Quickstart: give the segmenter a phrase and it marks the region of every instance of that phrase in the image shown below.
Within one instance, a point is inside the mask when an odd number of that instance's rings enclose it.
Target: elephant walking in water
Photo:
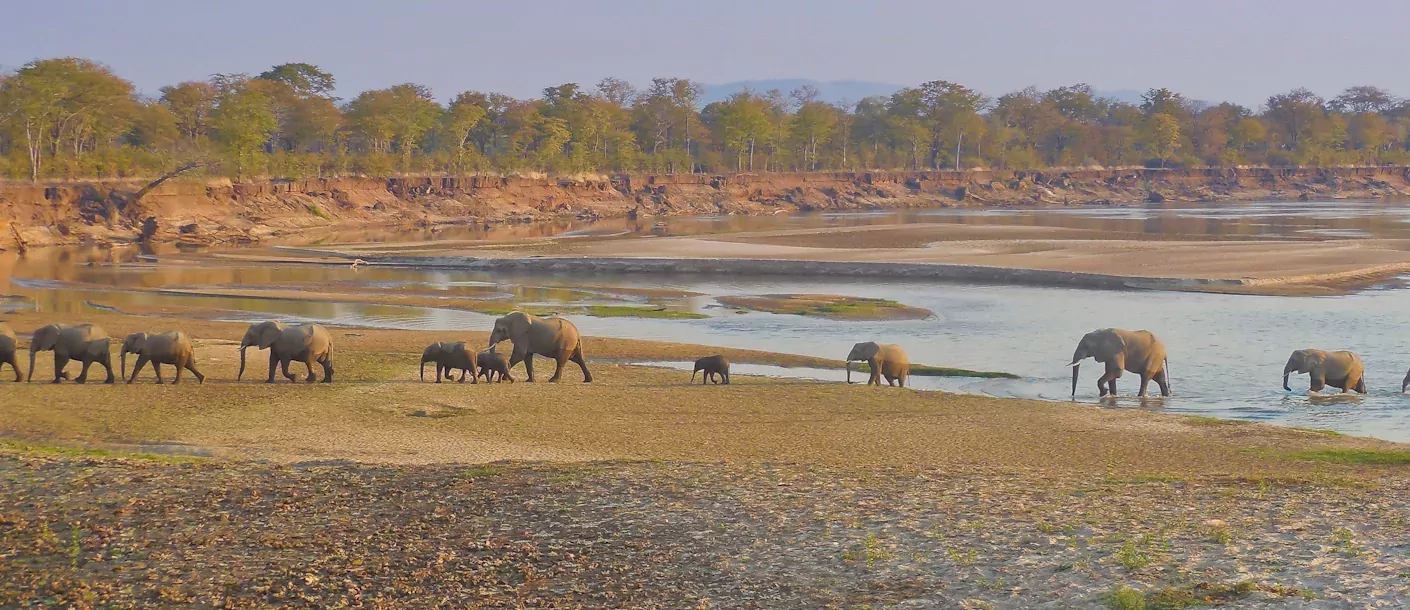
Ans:
[[[1105,372],[1097,381],[1099,396],[1116,395],[1116,381],[1125,370],[1141,376],[1139,396],[1146,396],[1149,382],[1154,379],[1160,388],[1162,396],[1170,396],[1167,355],[1164,345],[1154,334],[1146,330],[1130,331],[1120,329],[1109,328],[1092,331],[1083,336],[1072,357],[1072,395],[1075,396],[1081,361],[1090,357],[1105,365]]]
[[[198,383],[203,383],[204,375],[197,370],[194,357],[194,350],[189,336],[183,332],[170,332],[158,334],[140,332],[127,335],[120,350],[120,369],[129,384],[133,382],[142,368],[150,361],[158,384],[164,383],[160,367],[164,363],[175,367],[174,385],[180,382],[183,370],[188,370],[198,379]],[[130,378],[126,372],[126,358],[128,353],[138,354]]]
[[[557,382],[560,378],[565,364],[570,361],[577,363],[581,368],[585,382],[592,382],[592,377],[585,363],[581,347],[581,337],[576,327],[570,322],[561,318],[541,318],[522,312],[514,312],[496,319],[490,338],[488,349],[492,352],[500,341],[509,340],[514,347],[507,367],[512,369],[519,362],[524,361],[528,383],[534,381],[532,357],[535,353],[556,360],[556,370],[548,382]]]
[[[108,373],[104,383],[114,383],[115,377],[111,369],[110,338],[102,328],[96,325],[84,324],[69,326],[50,324],[33,332],[30,348],[30,362],[27,378],[32,379],[36,355],[41,351],[54,351],[54,378],[52,383],[58,383],[67,377],[64,368],[70,360],[79,360],[83,365],[79,376],[73,380],[79,383],[86,383],[89,367],[95,362],[102,365]]]
[[[289,326],[277,321],[266,321],[250,325],[243,338],[240,347],[240,368],[237,374],[237,381],[242,377],[246,362],[246,349],[251,346],[270,350],[268,377],[266,383],[274,383],[276,366],[282,366],[282,374],[291,381],[296,381],[296,377],[287,370],[291,361],[303,362],[308,370],[306,382],[312,383],[317,379],[312,367],[316,361],[324,371],[323,383],[331,383],[333,376],[333,360],[331,336],[325,328],[316,324],[309,324]]]
[[[1357,355],[1349,351],[1326,351],[1318,349],[1301,349],[1293,352],[1285,366],[1283,377],[1283,388],[1291,392],[1288,382],[1289,375],[1293,372],[1310,375],[1310,391],[1319,391],[1328,386],[1336,387],[1345,392],[1355,391],[1362,394],[1366,393],[1363,363]]]
[[[867,385],[879,385],[883,376],[889,385],[904,387],[910,371],[910,363],[906,353],[900,346],[871,342],[862,342],[854,345],[846,359],[847,383],[851,384],[851,363],[855,361],[866,361],[871,369]]]

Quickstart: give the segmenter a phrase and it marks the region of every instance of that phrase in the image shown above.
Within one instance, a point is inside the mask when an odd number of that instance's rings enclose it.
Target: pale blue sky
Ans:
[[[1410,3],[1402,0],[1319,2],[1308,0],[1188,0],[1177,2],[1094,0],[930,1],[744,0],[680,1],[658,0],[539,0],[535,1],[371,0],[10,0],[0,27],[0,64],[10,70],[34,58],[73,55],[105,62],[150,95],[163,85],[224,72],[256,73],[276,63],[301,61],[318,64],[338,77],[340,95],[410,81],[430,86],[442,100],[469,88],[530,97],[546,86],[566,82],[590,83],[611,75],[642,85],[653,76],[683,76],[710,83],[769,78],[857,79],[910,85],[935,78],[957,81],[995,95],[1031,84],[1044,88],[1083,81],[1106,90],[1167,86],[1195,99],[1230,100],[1254,106],[1270,94],[1303,85],[1329,97],[1348,85],[1373,84],[1410,96],[1410,57],[1404,37],[1410,22]]]

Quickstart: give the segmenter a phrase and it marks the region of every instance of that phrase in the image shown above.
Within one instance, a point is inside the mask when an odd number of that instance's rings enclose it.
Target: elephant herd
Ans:
[[[556,362],[550,382],[558,382],[568,361],[579,365],[585,383],[593,380],[583,355],[581,335],[572,323],[560,318],[543,318],[516,311],[495,320],[486,351],[471,355],[464,342],[437,342],[425,348],[421,360],[421,379],[425,380],[425,363],[436,364],[436,383],[460,370],[459,380],[514,382],[508,371],[523,361],[528,382],[534,380],[533,355],[543,356]],[[1167,353],[1163,343],[1152,332],[1106,328],[1084,334],[1072,356],[1072,393],[1075,397],[1081,362],[1089,357],[1106,367],[1097,380],[1098,396],[1117,395],[1117,380],[1127,371],[1140,376],[1139,396],[1145,396],[1151,380],[1159,386],[1162,397],[1171,395]],[[67,325],[51,324],[33,331],[30,348],[28,374],[20,372],[17,337],[8,325],[0,321],[0,371],[6,363],[13,368],[16,382],[32,377],[37,354],[46,350],[54,353],[54,384],[69,378],[65,368],[70,361],[79,361],[83,367],[74,382],[85,383],[91,365],[100,364],[106,372],[105,383],[114,383],[109,337],[101,327],[91,324]],[[315,364],[321,369],[323,383],[331,383],[334,371],[332,339],[328,331],[318,324],[291,325],[271,320],[251,324],[241,340],[238,380],[244,375],[248,347],[269,351],[267,383],[275,380],[276,370],[292,382],[298,379],[289,369],[290,363],[301,363],[307,368],[306,383],[316,381]],[[164,383],[162,364],[175,367],[173,383],[179,383],[185,370],[202,383],[206,377],[197,368],[190,337],[184,332],[149,333],[141,332],[126,336],[119,350],[121,373],[129,384],[147,364],[151,364],[158,383]],[[1288,376],[1294,373],[1309,375],[1312,392],[1330,386],[1349,392],[1365,393],[1364,367],[1359,357],[1350,351],[1294,350],[1283,370],[1283,388],[1288,391]],[[910,374],[910,361],[900,346],[865,342],[854,345],[847,358],[847,383],[851,383],[851,362],[866,362],[871,370],[867,385],[905,385]],[[696,360],[690,381],[703,370],[702,383],[730,383],[730,361],[722,355],[712,355]],[[504,340],[514,345],[507,360],[494,350]],[[128,353],[137,359],[130,376],[126,366]],[[1406,373],[1401,392],[1410,389],[1410,373]]]

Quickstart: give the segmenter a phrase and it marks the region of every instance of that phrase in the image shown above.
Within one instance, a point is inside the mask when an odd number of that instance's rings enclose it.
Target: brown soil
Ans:
[[[617,176],[583,179],[538,179],[487,177],[437,178],[351,178],[233,183],[226,181],[170,181],[133,203],[129,199],[145,184],[141,181],[104,181],[43,184],[0,182],[0,248],[93,241],[120,242],[142,239],[202,244],[259,241],[282,235],[302,236],[361,227],[410,229],[452,224],[511,223],[552,220],[716,214],[768,214],[791,211],[970,206],[1019,206],[1099,204],[1145,201],[1154,191],[1167,200],[1210,201],[1315,198],[1402,198],[1410,196],[1407,168],[1372,167],[1364,168],[1263,168],[1188,170],[1124,169],[1100,170],[815,173],[718,176],[713,175]]]

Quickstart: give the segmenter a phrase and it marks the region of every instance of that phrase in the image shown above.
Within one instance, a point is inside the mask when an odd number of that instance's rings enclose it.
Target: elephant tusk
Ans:
[[[1075,361],[1066,366],[1070,367],[1074,367],[1078,366],[1081,362],[1082,361]]]

